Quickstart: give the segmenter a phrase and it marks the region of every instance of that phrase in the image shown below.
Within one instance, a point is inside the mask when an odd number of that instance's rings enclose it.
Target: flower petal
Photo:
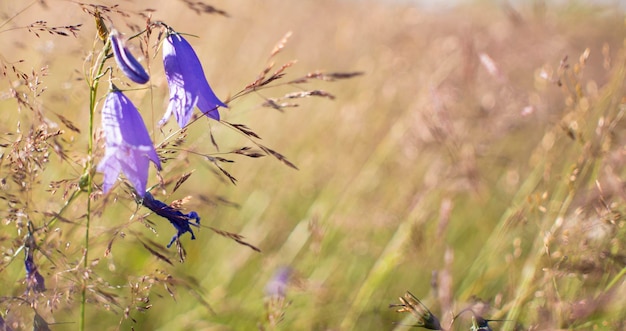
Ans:
[[[151,140],[140,114],[128,98],[120,90],[114,90],[107,95],[102,112],[102,124],[106,139],[106,149],[105,156],[99,164],[97,170],[104,173],[103,189],[105,193],[113,186],[120,172],[123,172],[140,196],[144,196],[148,175],[149,161],[153,162],[159,171],[161,168],[160,161]]]
[[[160,122],[160,126],[165,123],[173,112],[180,127],[184,127],[190,120],[193,109],[196,105],[205,115],[219,121],[219,116],[218,107],[227,107],[224,103],[219,100],[212,90],[206,79],[202,66],[195,52],[189,43],[180,35],[175,33],[170,33],[166,38],[163,45],[163,58],[166,77],[170,90],[170,95],[168,108],[163,118]]]
[[[102,172],[104,174],[103,187],[103,192],[108,192],[115,183],[117,179],[118,175],[121,171],[121,167],[120,163],[118,159],[115,155],[117,150],[113,147],[107,147],[104,157],[98,165],[97,170],[98,172]]]

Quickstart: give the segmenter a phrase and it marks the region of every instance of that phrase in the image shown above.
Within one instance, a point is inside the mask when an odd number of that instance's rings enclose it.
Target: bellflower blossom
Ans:
[[[218,121],[220,117],[217,107],[227,107],[224,103],[217,98],[206,79],[202,66],[195,52],[190,45],[180,34],[170,31],[165,39],[163,43],[163,55],[165,75],[169,86],[169,104],[165,114],[159,124],[162,125],[169,119],[173,112],[179,125],[182,129],[188,123],[191,117],[193,109],[197,106],[203,114]]]
[[[156,199],[148,191],[143,198],[142,203],[144,206],[156,213],[156,214],[169,220],[172,225],[177,229],[177,233],[172,238],[167,247],[170,248],[173,243],[182,235],[188,231],[191,235],[191,240],[196,240],[195,236],[190,226],[191,225],[199,227],[200,221],[199,215],[194,211],[187,214],[184,214],[180,211]],[[190,222],[191,219],[195,219],[195,224]]]
[[[141,65],[130,52],[128,48],[124,46],[123,42],[117,30],[113,29],[109,35],[114,56],[116,62],[121,71],[130,79],[134,82],[140,84],[146,84],[149,80],[149,76]]]
[[[34,262],[32,250],[27,248],[26,251],[26,255],[24,263],[25,263],[25,267],[27,275],[26,277],[27,287],[30,291],[32,289],[34,292],[39,293],[46,291],[45,285],[45,281],[42,275],[39,273],[38,268]]]
[[[102,111],[102,124],[106,141],[106,149],[104,157],[98,165],[97,170],[104,173],[103,192],[108,192],[115,182],[120,172],[124,173],[125,177],[129,180],[139,196],[143,197],[145,193],[148,175],[149,161],[153,162],[158,170],[161,170],[161,164],[144,123],[138,111],[129,99],[120,91],[114,88],[107,96]]]
[[[288,284],[292,273],[292,269],[288,267],[283,266],[278,268],[270,280],[266,285],[265,290],[266,295],[269,296],[285,297]]]

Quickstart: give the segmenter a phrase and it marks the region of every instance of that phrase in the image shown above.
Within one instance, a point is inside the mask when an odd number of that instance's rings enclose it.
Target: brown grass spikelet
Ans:
[[[172,188],[172,193],[177,191],[184,182],[188,180],[193,173],[195,171],[190,171],[192,172],[183,173],[185,174],[181,175],[179,179],[177,180],[175,185],[173,189]]]
[[[240,244],[248,247],[257,252],[261,252],[261,250],[255,246],[245,241],[243,236],[239,234],[226,231],[218,229],[213,227],[209,227],[210,229],[219,235],[227,238],[231,239]]]
[[[47,21],[36,21],[30,24],[25,28],[39,38],[40,37],[39,32],[46,32],[52,35],[65,36],[74,35],[72,36],[77,37],[80,30],[82,24],[59,26],[52,26],[54,27],[48,26]]]
[[[178,199],[171,202],[170,206],[175,209],[180,210],[184,207],[183,206],[191,201],[192,197],[190,196],[186,196],[181,199]]]
[[[288,83],[295,84],[300,84],[304,83],[309,82],[310,79],[314,79],[326,81],[334,81],[338,80],[349,79],[360,76],[366,74],[362,71],[348,72],[335,72],[327,73],[320,71],[313,72],[309,72],[304,76],[293,80]]]
[[[148,251],[154,256],[158,259],[167,263],[170,265],[173,265],[173,262],[167,257],[163,254],[159,252],[154,248],[145,243],[142,242],[143,247]]]
[[[290,99],[304,98],[312,96],[317,96],[329,98],[329,99],[334,100],[335,96],[325,91],[321,90],[312,90],[308,91],[294,92],[286,94],[283,98]]]
[[[261,153],[258,151],[254,150],[250,147],[245,146],[247,147],[242,147],[238,149],[232,151],[231,153],[242,155],[253,158],[257,158],[266,156],[266,155]]]
[[[242,124],[231,123],[225,122],[240,132],[247,136],[253,137],[257,139],[261,139],[259,135],[258,135],[254,132],[248,127],[246,125]]]
[[[289,39],[292,35],[293,33],[292,31],[288,31],[282,38],[274,47],[270,54],[270,57],[274,57],[277,54],[282,50],[283,50],[287,43]]]
[[[298,171],[298,167],[287,159],[285,156],[267,147],[262,145],[258,145],[261,149],[286,165]]]
[[[225,17],[229,17],[227,12],[214,6],[213,6],[201,1],[180,0],[187,5],[187,7],[199,15],[202,14],[215,14],[220,15]]]

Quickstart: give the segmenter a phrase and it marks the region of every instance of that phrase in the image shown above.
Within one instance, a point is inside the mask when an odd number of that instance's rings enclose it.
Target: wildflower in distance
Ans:
[[[292,273],[292,269],[288,267],[283,266],[278,268],[273,276],[270,280],[266,285],[265,290],[266,296],[285,297],[288,284],[290,278]]]
[[[106,194],[116,181],[119,174],[123,172],[125,176],[137,192],[139,196],[143,197],[145,193],[149,167],[149,161],[153,162],[158,170],[161,170],[161,164],[142,118],[135,106],[123,93],[114,86],[107,96],[102,109],[102,125],[106,141],[104,157],[98,165],[97,170],[104,173],[103,190]]]
[[[273,329],[283,320],[287,307],[292,303],[286,299],[286,292],[291,275],[293,273],[291,268],[284,266],[277,269],[265,288],[265,295],[264,304],[266,311],[266,316],[268,324]]]
[[[185,233],[190,232],[192,241],[196,239],[194,234],[190,226],[194,226],[199,227],[200,223],[200,217],[195,211],[185,214],[178,210],[154,198],[150,192],[146,192],[143,198],[142,203],[143,205],[158,215],[169,220],[172,225],[176,228],[177,232],[172,238],[167,247],[170,248],[172,244]],[[190,222],[191,219],[195,219],[195,223]]]
[[[139,84],[146,84],[149,80],[149,76],[146,72],[143,67],[124,44],[118,31],[113,28],[109,35],[109,36],[115,60],[121,71],[132,81]]]
[[[168,34],[163,43],[163,57],[165,73],[169,88],[169,103],[165,114],[158,125],[163,125],[173,113],[175,116],[178,124],[181,128],[187,125],[191,117],[194,108],[197,106],[204,115],[216,120],[221,119],[217,107],[227,107],[224,103],[217,98],[206,79],[202,66],[195,52],[189,43],[179,34],[168,28]]]

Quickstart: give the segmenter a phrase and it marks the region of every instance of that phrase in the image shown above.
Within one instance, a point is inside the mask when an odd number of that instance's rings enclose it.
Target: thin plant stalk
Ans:
[[[96,101],[100,78],[103,76],[105,63],[109,56],[110,48],[110,41],[107,39],[100,57],[99,63],[90,85],[89,123],[89,132],[86,168],[85,173],[81,179],[81,184],[83,184],[83,178],[85,178],[85,182],[87,194],[87,205],[85,239],[84,249],[83,268],[86,270],[88,266],[89,240],[91,215],[91,197],[93,190],[93,151],[94,137],[93,139],[94,128],[93,124],[94,120],[95,109],[97,102]],[[84,282],[81,291],[80,321],[79,330],[84,331],[85,327],[86,288],[86,284]]]

